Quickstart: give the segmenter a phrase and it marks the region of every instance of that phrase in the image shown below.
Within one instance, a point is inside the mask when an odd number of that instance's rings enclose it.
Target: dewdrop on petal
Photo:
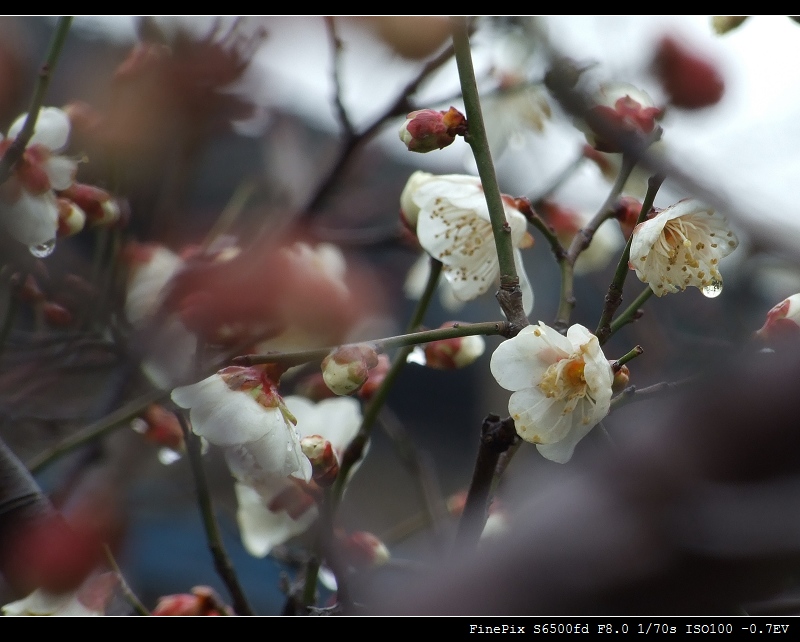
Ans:
[[[648,284],[657,296],[680,292],[691,286],[699,288],[706,298],[714,298],[722,292],[722,277],[719,271],[719,261],[737,248],[739,241],[724,217],[696,199],[684,199],[636,226],[631,237],[630,256],[630,265],[640,280]]]

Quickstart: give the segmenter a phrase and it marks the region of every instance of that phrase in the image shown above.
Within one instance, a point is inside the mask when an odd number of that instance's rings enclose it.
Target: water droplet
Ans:
[[[721,294],[723,285],[722,282],[714,279],[712,279],[709,284],[701,288],[701,291],[704,296],[708,298],[715,298]]]
[[[162,448],[158,451],[158,458],[160,462],[164,465],[170,465],[179,460],[182,456],[180,453],[166,447]]]
[[[55,248],[56,243],[56,239],[52,239],[41,244],[29,246],[29,250],[31,254],[35,257],[39,258],[43,258],[48,256],[52,254]]]

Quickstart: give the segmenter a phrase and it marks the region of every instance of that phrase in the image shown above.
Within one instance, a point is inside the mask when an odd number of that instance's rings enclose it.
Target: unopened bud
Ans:
[[[230,614],[230,610],[224,606],[212,588],[205,586],[198,586],[193,588],[191,594],[177,594],[165,596],[159,599],[157,606],[151,613],[155,616],[215,616]]]
[[[136,431],[141,433],[148,441],[178,451],[182,450],[184,445],[183,432],[176,415],[159,404],[150,404],[142,415],[132,426]]]
[[[714,30],[718,35],[722,35],[739,27],[749,16],[712,16],[712,26]]]
[[[457,135],[465,135],[467,128],[466,117],[453,107],[446,112],[429,109],[420,110],[409,113],[399,133],[400,138],[410,151],[425,153],[446,147],[453,143]]]
[[[643,204],[638,199],[628,196],[623,196],[618,201],[614,210],[614,217],[619,221],[620,227],[626,239],[630,238],[636,225]]]
[[[370,400],[375,393],[382,384],[389,370],[391,364],[389,358],[385,353],[378,355],[378,363],[374,368],[370,369],[367,380],[358,391],[358,396],[364,400]]]
[[[28,303],[37,303],[44,300],[45,295],[44,294],[39,286],[37,281],[33,275],[29,274],[24,282],[19,287],[18,291],[20,299]],[[19,273],[15,273],[12,277],[12,283],[16,285],[22,277]]]
[[[614,374],[614,377],[612,383],[612,392],[618,393],[624,390],[628,385],[630,378],[630,373],[629,369],[626,365],[622,365]]]
[[[312,464],[312,478],[319,486],[324,487],[330,486],[334,482],[339,471],[339,466],[338,461],[331,444],[327,439],[319,435],[313,435],[302,438],[301,442],[301,448],[303,452]]]
[[[72,313],[65,307],[57,303],[51,301],[47,301],[42,304],[42,313],[48,324],[58,327],[70,326],[74,318]]]
[[[778,340],[789,337],[798,337],[800,334],[800,294],[796,294],[787,298],[772,308],[767,314],[767,318],[763,327],[755,333],[761,339],[767,341],[774,340]]]
[[[663,115],[663,111],[655,106],[649,95],[633,86],[625,83],[612,83],[603,86],[594,97],[595,105],[588,110],[586,119],[590,130],[587,134],[587,140],[596,149],[603,152],[618,153],[623,151],[620,139],[625,134],[637,134],[644,135],[653,133],[656,128],[656,121]]]
[[[316,402],[324,399],[331,398],[336,396],[326,384],[321,372],[314,372],[300,380],[295,389],[295,393]]]
[[[113,199],[109,193],[99,188],[85,184],[75,183],[67,189],[60,192],[60,196],[68,199],[79,206],[85,212],[85,216],[91,225],[95,226],[112,225],[121,219],[121,209],[117,201]]]
[[[63,198],[57,198],[58,219],[57,228],[57,238],[63,238],[68,237],[76,234],[82,230],[86,222],[86,214],[80,207],[70,200]]]
[[[660,80],[673,105],[688,109],[697,109],[716,104],[721,98],[724,92],[724,82],[715,65],[688,49],[685,45],[670,37],[664,37],[660,42],[653,63],[653,70]]]
[[[321,365],[324,381],[333,392],[338,395],[348,395],[359,389],[368,379],[369,369],[376,366],[378,362],[378,356],[374,349],[366,344],[351,346],[344,346],[336,349],[326,356]]]
[[[471,364],[482,355],[485,350],[485,342],[482,336],[474,335],[436,341],[426,344],[424,349],[427,367],[445,370],[461,368]],[[444,328],[454,327],[458,322],[447,322],[439,327]]]
[[[339,541],[343,557],[350,566],[357,568],[374,568],[384,565],[391,559],[391,555],[387,547],[374,534],[364,531],[357,531],[345,536],[339,535]]]

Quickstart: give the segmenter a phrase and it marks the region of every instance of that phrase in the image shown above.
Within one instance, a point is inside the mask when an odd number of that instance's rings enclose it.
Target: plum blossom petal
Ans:
[[[306,531],[319,514],[316,505],[309,494],[304,491],[302,482],[286,477],[275,476],[264,478],[254,485],[239,483],[236,487],[238,506],[237,516],[244,545],[251,554],[257,557],[264,557],[276,546]],[[297,420],[297,430],[301,438],[319,434],[330,442],[337,460],[341,461],[345,449],[357,433],[362,420],[359,402],[349,397],[325,399],[316,404],[301,396],[289,396],[284,399],[285,405]],[[354,472],[357,466],[353,466],[349,474]]]
[[[70,132],[70,122],[66,113],[61,109],[54,107],[43,107],[39,112],[33,134],[28,145],[41,145],[54,152],[59,151],[66,146]],[[15,139],[21,131],[27,117],[27,112],[16,119],[9,129],[8,138]]]
[[[612,370],[600,347],[599,340],[584,327],[576,324],[569,329],[566,338],[543,323],[524,327],[517,336],[500,344],[492,356],[490,367],[493,375],[501,386],[513,392],[509,400],[509,412],[514,420],[517,432],[525,440],[535,444],[542,456],[562,464],[570,459],[577,443],[609,412],[613,378]]]
[[[62,110],[51,107],[41,108],[34,131],[23,156],[6,185],[0,208],[0,224],[4,226],[10,235],[29,247],[35,256],[47,256],[52,252],[58,232],[58,207],[53,189],[62,190],[73,184],[77,168],[77,161],[55,154],[66,145],[70,131],[69,119]],[[1,140],[4,151],[18,135],[23,127],[26,115],[21,115],[12,126],[7,139]]]
[[[699,288],[708,296],[716,296],[722,289],[722,277],[718,268],[719,261],[738,247],[738,239],[724,217],[695,199],[685,199],[664,210],[651,219],[639,224],[634,230],[631,243],[630,262],[639,279],[650,286],[656,296],[683,291],[690,286]]]
[[[173,390],[172,399],[179,406],[190,410],[190,417],[195,434],[224,449],[226,457],[234,475],[243,482],[252,485],[271,478],[293,476],[308,481],[311,477],[311,465],[301,450],[298,436],[278,395],[272,391],[233,389],[219,372],[200,382]],[[260,393],[267,398],[267,402],[257,400],[253,393]]]
[[[317,518],[318,512],[316,506],[312,505],[295,519],[283,510],[273,512],[265,506],[264,497],[274,498],[291,483],[284,479],[275,480],[273,488],[262,487],[260,492],[242,483],[236,483],[235,488],[238,506],[237,516],[244,548],[255,557],[264,557],[275,547],[306,531]]]
[[[76,616],[80,617],[87,616],[103,616],[103,612],[90,609],[78,599],[77,592],[71,591],[61,594],[55,594],[47,592],[41,589],[37,589],[25,598],[2,606],[2,614],[8,616]]]
[[[419,208],[416,218],[416,233],[422,247],[433,257],[443,263],[443,273],[453,290],[455,298],[462,301],[470,301],[484,293],[499,280],[500,270],[489,214],[480,180],[476,177],[459,175],[425,176],[418,173],[411,177],[409,184],[417,185],[413,192],[405,194],[405,200],[413,204],[404,207],[404,215],[408,221],[415,218],[406,212]],[[526,220],[523,214],[504,199],[503,205],[511,233],[515,264],[519,274],[525,312],[529,314],[533,304],[533,294],[518,250],[526,240]]]
[[[58,227],[58,207],[56,199],[52,192],[47,192],[40,196],[33,196],[23,189],[19,198],[13,203],[3,205],[0,209],[0,223],[4,225],[9,234],[25,245],[31,247],[49,243],[56,239]]]

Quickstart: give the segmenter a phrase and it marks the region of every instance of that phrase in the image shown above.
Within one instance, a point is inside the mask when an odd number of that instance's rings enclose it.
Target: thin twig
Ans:
[[[625,310],[610,324],[608,338],[612,336],[622,327],[638,319],[641,315],[640,309],[644,304],[653,294],[653,290],[648,286],[631,304],[631,305]]]
[[[74,434],[39,454],[28,462],[28,468],[33,473],[37,473],[65,454],[77,448],[103,436],[125,422],[137,416],[149,405],[168,397],[169,392],[158,390],[150,390]]]
[[[331,43],[333,63],[332,75],[334,87],[334,103],[339,121],[345,136],[348,141],[355,137],[355,133],[346,110],[342,101],[341,74],[341,56],[343,48],[342,42],[338,35],[336,28],[335,19],[333,16],[325,16],[324,19],[328,35]]]
[[[509,336],[509,323],[497,321],[468,324],[458,323],[451,327],[416,332],[363,343],[370,345],[377,351],[386,351],[396,348],[412,348],[417,345],[445,339],[478,335],[491,336],[496,335]],[[277,352],[271,352],[238,356],[230,360],[234,365],[247,366],[270,363],[288,366],[293,366],[316,361],[320,361],[339,346],[333,346],[318,349],[285,353]]]
[[[436,538],[441,540],[443,535],[441,526],[446,516],[445,503],[435,472],[434,467],[429,454],[418,449],[398,417],[387,408],[383,408],[379,416],[379,421],[384,432],[388,436],[395,448],[396,453],[414,477],[418,484],[424,510],[423,525],[430,525]]]
[[[366,407],[358,433],[344,451],[340,465],[340,470],[332,489],[331,497],[334,503],[332,510],[336,510],[341,499],[345,484],[350,470],[361,458],[371,433],[372,427],[378,416],[395,381],[406,364],[407,359],[412,350],[412,345],[406,345],[398,350],[383,381]],[[408,329],[414,329],[421,324],[439,280],[442,267],[441,263],[432,259],[430,272],[424,293],[418,302],[408,325]]]
[[[35,130],[35,126],[54,70],[62,50],[73,19],[73,16],[63,16],[58,18],[46,57],[40,69],[36,84],[25,121],[22,128],[14,141],[8,148],[0,161],[0,184],[4,183],[9,177],[14,166],[21,158]]]
[[[501,454],[507,451],[518,437],[511,417],[503,419],[496,415],[489,413],[482,423],[480,445],[471,482],[456,538],[456,547],[457,551],[476,546],[484,529],[488,515],[488,509],[492,499],[491,492]]]
[[[105,555],[108,562],[119,582],[121,591],[129,603],[137,614],[143,616],[151,616],[150,612],[139,599],[135,594],[125,579],[120,568],[117,563],[108,545],[104,544]]]
[[[603,345],[613,333],[610,322],[614,314],[622,302],[622,296],[624,285],[629,269],[630,250],[632,241],[632,234],[627,242],[619,261],[605,299],[605,304],[596,331],[600,344]],[[637,225],[645,220],[653,204],[658,191],[665,178],[661,175],[653,175],[648,182],[648,189],[637,220]]]
[[[232,605],[237,615],[254,615],[252,609],[240,584],[232,563],[226,552],[215,514],[203,466],[200,444],[190,428],[186,419],[180,411],[176,415],[183,431],[187,454],[196,486],[198,503],[209,547],[216,571],[228,589],[232,599]]]
[[[654,395],[676,390],[683,386],[696,380],[696,377],[692,376],[675,382],[660,382],[644,388],[637,389],[637,386],[630,386],[626,388],[618,395],[611,400],[611,409],[616,410],[630,403],[646,400]]]
[[[327,175],[321,182],[302,210],[300,215],[305,222],[309,221],[315,214],[330,191],[338,182],[339,177],[354,153],[367,142],[379,131],[386,121],[395,117],[405,115],[413,109],[410,99],[426,79],[450,60],[454,52],[452,47],[448,47],[424,65],[416,77],[409,82],[400,92],[394,102],[366,128],[345,142],[336,160]]]
[[[612,372],[616,373],[628,362],[644,353],[644,349],[639,345],[634,347],[634,348],[624,355],[611,363]]]
[[[579,256],[590,244],[598,228],[613,215],[614,206],[635,165],[633,161],[628,160],[623,156],[622,166],[614,184],[605,200],[593,218],[575,235],[563,260],[559,262],[562,276],[561,281],[561,292],[559,306],[553,327],[561,332],[565,332],[568,327],[571,314],[576,302],[573,291],[574,273],[574,266]]]

